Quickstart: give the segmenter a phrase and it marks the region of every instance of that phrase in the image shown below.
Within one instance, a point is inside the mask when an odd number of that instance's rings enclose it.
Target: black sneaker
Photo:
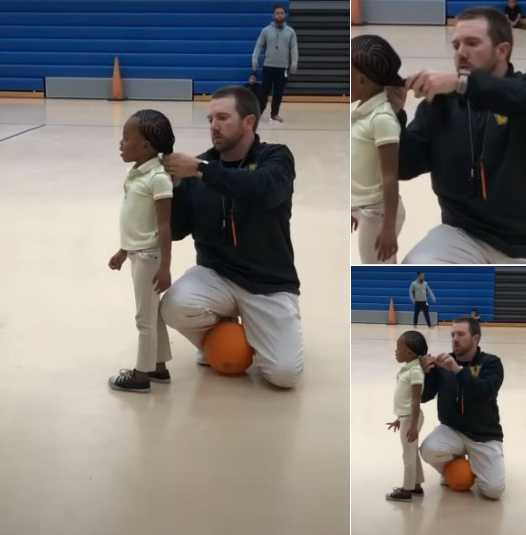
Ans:
[[[111,377],[109,380],[109,387],[115,390],[132,392],[141,393],[149,393],[151,389],[150,386],[150,381],[140,382],[136,381],[134,377],[134,370],[121,370],[119,375],[115,377]]]
[[[150,380],[150,381],[160,383],[169,383],[171,382],[171,378],[169,370],[165,370],[161,372],[155,371],[147,373]]]
[[[412,500],[412,495],[407,496],[406,494],[403,494],[403,489],[401,488],[394,488],[392,493],[386,495],[386,500],[390,501],[407,502],[411,502]]]
[[[424,496],[424,490],[422,489],[415,489],[411,491],[412,496],[423,498]]]

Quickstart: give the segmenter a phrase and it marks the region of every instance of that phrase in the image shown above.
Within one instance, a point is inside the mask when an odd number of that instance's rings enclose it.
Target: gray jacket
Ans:
[[[429,286],[426,281],[421,282],[417,279],[411,284],[409,293],[412,302],[415,303],[415,301],[422,301],[427,302],[427,291],[434,301],[435,297]]]
[[[297,39],[295,31],[285,23],[280,27],[273,22],[263,29],[260,34],[255,47],[252,58],[252,62],[257,62],[264,49],[265,55],[264,66],[282,68],[297,67],[298,61],[298,50]]]

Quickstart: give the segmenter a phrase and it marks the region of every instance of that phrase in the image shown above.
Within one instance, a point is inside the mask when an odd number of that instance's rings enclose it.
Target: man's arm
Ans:
[[[171,232],[173,241],[178,241],[182,240],[192,232],[191,225],[190,201],[189,197],[191,184],[191,180],[179,180],[181,181],[176,181],[173,192],[171,216]]]
[[[486,400],[496,398],[503,381],[504,376],[503,367],[500,359],[493,359],[483,364],[478,377],[474,376],[468,366],[464,367],[456,376],[460,387],[464,392],[465,400],[473,400],[482,399]]]
[[[437,396],[438,390],[439,372],[436,368],[432,368],[425,376],[424,387],[421,398],[421,402],[425,403],[434,399]]]
[[[291,38],[290,47],[290,51],[291,57],[290,62],[291,70],[296,71],[298,66],[299,56],[296,31],[295,33],[294,31]]]
[[[413,304],[415,304],[415,283],[413,282],[410,287],[410,291],[409,292],[410,298]]]
[[[257,41],[253,52],[252,59],[252,66],[254,70],[258,67],[259,56],[260,56],[266,43],[266,38],[265,29],[263,29],[260,34]]]
[[[266,201],[268,207],[272,209],[278,206],[291,195],[295,175],[294,164],[294,159],[290,151],[287,147],[282,146],[271,151],[264,161],[259,162],[257,169],[253,171],[239,169],[225,168],[217,161],[211,161],[203,173],[202,181],[210,188],[241,202],[253,202]]]
[[[426,287],[427,291],[431,297],[433,301],[436,301],[435,295],[433,293],[428,283],[426,283]]]
[[[407,126],[407,115],[404,109],[399,112],[398,117],[401,126],[401,130],[399,154],[399,180],[408,180],[431,171],[431,157],[432,127],[429,103],[423,102],[418,105],[415,117],[411,123]]]
[[[482,71],[474,71],[469,76],[466,95],[473,106],[479,109],[484,109],[494,113],[507,116],[515,114],[526,114],[526,76],[522,75],[513,77],[500,78],[494,77]]]

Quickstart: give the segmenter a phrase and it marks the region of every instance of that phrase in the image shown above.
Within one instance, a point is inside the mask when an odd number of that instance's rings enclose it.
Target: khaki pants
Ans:
[[[160,254],[157,248],[148,250],[129,252],[129,256],[134,287],[136,304],[136,323],[139,335],[136,370],[143,372],[155,371],[157,362],[166,362],[172,359],[167,328],[159,313],[160,296],[154,290],[153,279],[160,264]]]
[[[253,361],[267,381],[279,387],[290,388],[299,380],[303,369],[303,337],[298,299],[296,295],[284,292],[267,295],[252,294],[210,269],[200,266],[195,266],[186,272],[164,295],[161,306],[161,313],[166,324],[180,332],[184,336],[196,347],[202,351],[205,336],[212,327],[225,319],[240,316],[244,327],[248,343],[255,351]]]
[[[374,205],[361,207],[352,209],[352,214],[358,221],[358,229],[357,229],[359,244],[360,259],[362,264],[377,264],[381,263],[387,264],[397,264],[397,259],[396,254],[382,263],[377,259],[377,251],[375,247],[375,243],[382,228],[384,219],[384,206],[382,202]],[[406,214],[405,208],[401,198],[399,198],[398,208],[395,226],[396,237],[398,237],[402,229],[405,220]]]
[[[443,476],[446,465],[456,458],[461,458],[467,454],[471,469],[476,478],[476,482],[481,493],[489,498],[499,499],[504,492],[505,484],[504,462],[502,441],[477,442],[470,439],[461,433],[445,425],[438,425],[424,441],[421,447],[421,454],[424,461],[430,464]]]
[[[401,263],[406,264],[526,264],[526,258],[512,258],[482,241],[470,235],[463,230],[449,225],[442,224],[432,229],[407,255]]]
[[[418,448],[419,441],[408,442],[407,433],[412,424],[412,420],[411,416],[399,416],[400,424],[400,437],[402,445],[403,453],[404,470],[403,487],[406,490],[414,490],[417,484],[421,484],[425,481],[423,471],[422,464]],[[421,430],[424,422],[424,416],[422,411],[420,411],[417,427],[419,434]]]

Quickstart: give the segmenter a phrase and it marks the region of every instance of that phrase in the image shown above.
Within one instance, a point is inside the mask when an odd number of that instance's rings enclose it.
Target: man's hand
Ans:
[[[358,219],[351,214],[351,233],[357,230],[358,226]]]
[[[435,367],[436,363],[436,357],[432,356],[428,354],[428,355],[423,356],[420,360],[421,366],[425,374],[430,373],[431,369]]]
[[[396,234],[394,229],[387,228],[383,228],[378,236],[375,244],[375,248],[377,251],[377,259],[382,262],[390,258],[395,255],[398,249]]]
[[[394,432],[395,432],[400,429],[400,422],[401,421],[397,420],[394,422],[385,424],[389,426],[388,428],[388,432],[391,428],[394,428]]]
[[[454,93],[458,87],[459,78],[457,72],[440,72],[424,70],[406,79],[406,88],[413,90],[416,97],[419,98],[423,97],[430,103],[437,95]]]
[[[112,256],[108,264],[111,270],[120,270],[123,264],[127,258],[127,251],[120,249],[116,254]]]
[[[289,74],[294,75],[298,72],[298,70],[297,66],[291,66],[289,69]]]
[[[388,99],[395,114],[398,114],[405,107],[407,96],[407,89],[404,87],[388,87],[386,88]]]
[[[159,268],[156,273],[152,281],[154,285],[154,291],[159,294],[164,292],[170,287],[171,283],[171,274],[169,269],[163,268]]]
[[[408,442],[411,443],[417,440],[419,435],[416,425],[412,424],[408,431],[406,437],[407,435]]]
[[[460,371],[460,367],[452,356],[443,353],[436,357],[436,365],[446,370],[451,372],[456,373]]]
[[[258,69],[258,61],[252,61],[252,70],[255,71]]]
[[[175,179],[179,179],[191,177],[195,177],[198,173],[198,167],[200,160],[192,156],[179,153],[174,153],[163,157],[162,161],[165,171]]]

